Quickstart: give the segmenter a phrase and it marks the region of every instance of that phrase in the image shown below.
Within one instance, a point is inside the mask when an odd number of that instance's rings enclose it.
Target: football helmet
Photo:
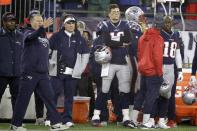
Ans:
[[[100,46],[94,53],[95,57],[95,61],[100,64],[104,64],[109,63],[112,57],[111,51],[109,47],[105,46]]]
[[[185,90],[182,95],[182,99],[185,104],[190,105],[194,104],[196,102],[197,90],[194,86],[188,86]]]
[[[167,94],[171,89],[169,81],[167,79],[163,79],[165,80],[163,81],[161,86],[160,89],[160,94]]]
[[[138,6],[133,6],[129,8],[125,11],[125,14],[126,20],[130,21],[134,21],[138,23],[139,19],[139,16],[143,15],[144,13],[141,8],[137,7]]]

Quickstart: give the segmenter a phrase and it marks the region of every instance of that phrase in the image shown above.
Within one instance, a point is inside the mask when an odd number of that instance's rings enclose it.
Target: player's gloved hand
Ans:
[[[177,81],[180,82],[183,80],[183,73],[182,72],[178,72],[178,76]]]
[[[194,75],[193,74],[190,78],[190,83],[191,85],[195,85],[196,83],[196,79]]]

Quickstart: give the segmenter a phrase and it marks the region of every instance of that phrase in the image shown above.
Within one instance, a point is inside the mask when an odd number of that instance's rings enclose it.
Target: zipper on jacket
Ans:
[[[70,47],[70,36],[69,38],[69,49]]]

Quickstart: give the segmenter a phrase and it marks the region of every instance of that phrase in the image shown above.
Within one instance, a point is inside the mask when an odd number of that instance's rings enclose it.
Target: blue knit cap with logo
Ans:
[[[156,14],[154,17],[153,24],[153,26],[159,28],[157,29],[161,29],[163,27],[164,21],[164,15],[160,14]]]

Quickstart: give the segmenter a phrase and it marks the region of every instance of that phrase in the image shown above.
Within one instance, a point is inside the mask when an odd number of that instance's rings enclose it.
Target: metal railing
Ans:
[[[0,26],[2,25],[2,21],[1,19],[2,15],[6,12],[11,12],[15,13],[16,16],[19,24],[23,22],[25,18],[27,18],[29,14],[30,10],[34,9],[38,9],[43,14],[44,18],[47,13],[48,17],[52,15],[53,18],[56,18],[56,6],[53,5],[56,5],[56,0],[12,0],[12,4],[10,5],[0,5]],[[53,30],[56,30],[56,22],[53,26]],[[51,14],[51,11],[53,11],[53,14]]]
[[[26,18],[27,18],[30,11],[31,10],[35,8],[37,8],[42,13],[44,17],[49,17],[49,16],[54,18],[55,19],[56,19],[57,15],[57,13],[58,11],[60,15],[61,14],[64,12],[75,14],[87,14],[85,15],[94,14],[99,14],[103,16],[106,16],[107,12],[105,11],[97,11],[79,10],[74,10],[60,9],[60,10],[56,8],[57,2],[57,0],[12,0],[12,4],[11,5],[3,6],[0,5],[0,16],[6,12],[14,12],[17,18],[19,24],[23,23],[25,17]],[[56,31],[57,29],[57,24],[55,20],[53,25],[53,29],[51,30]],[[154,11],[150,12],[144,14],[148,16],[152,16],[154,15]],[[197,14],[189,14],[183,13],[183,16],[197,16]],[[172,13],[172,15],[177,16],[180,14],[178,13]],[[0,18],[0,26],[2,25],[1,16]],[[124,14],[123,11],[122,14]]]

